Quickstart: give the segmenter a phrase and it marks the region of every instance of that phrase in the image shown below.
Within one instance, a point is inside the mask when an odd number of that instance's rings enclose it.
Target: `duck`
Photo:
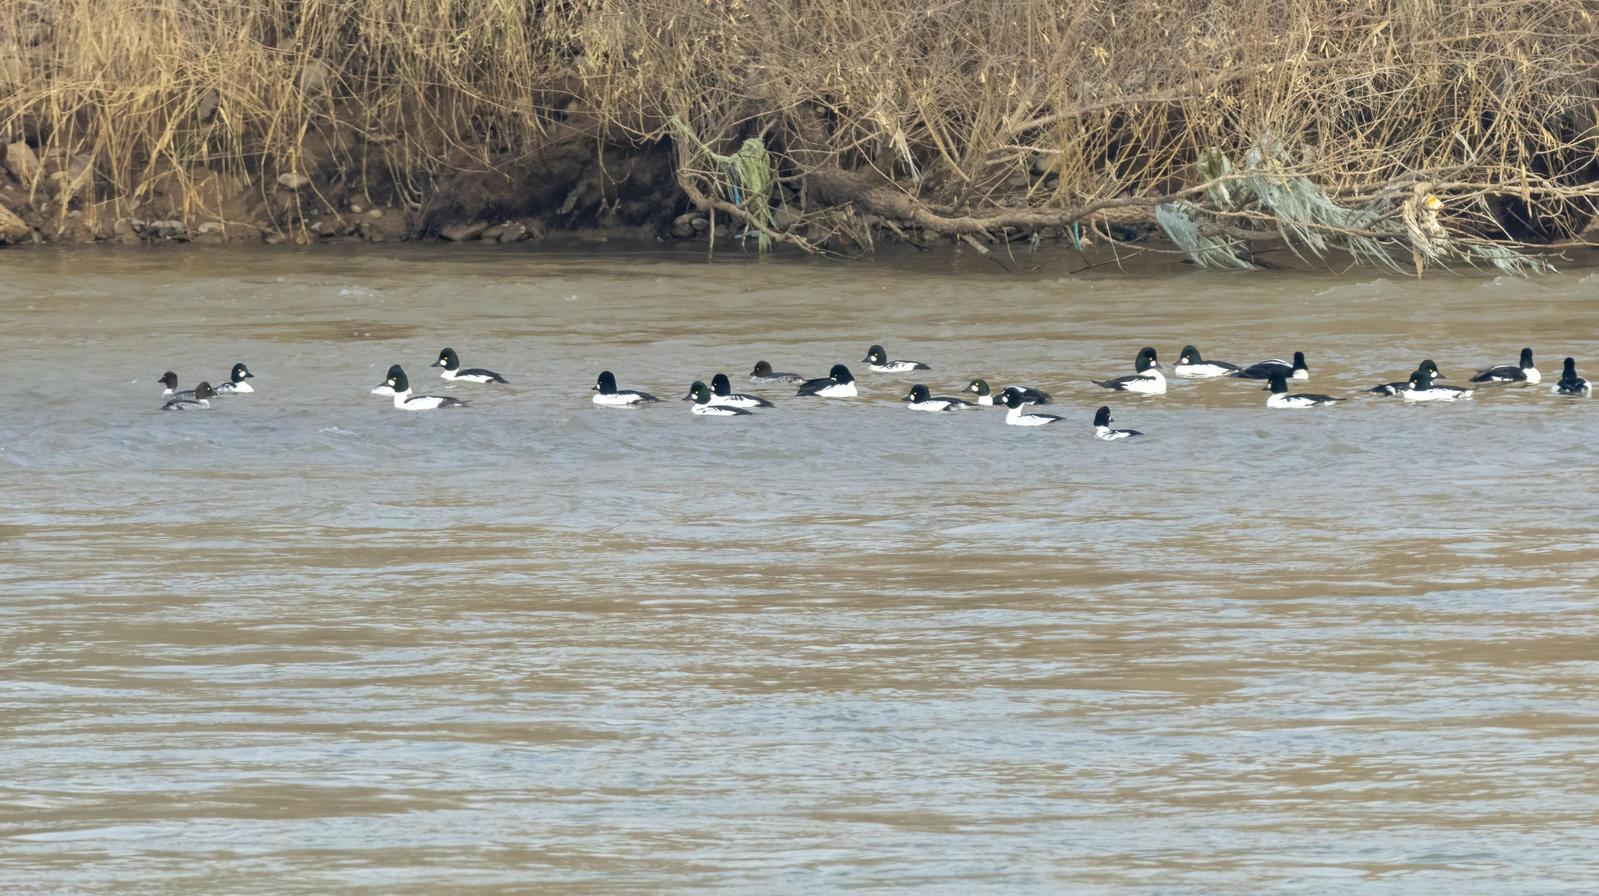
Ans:
[[[1524,347],[1521,351],[1518,364],[1497,366],[1482,371],[1471,378],[1471,382],[1480,383],[1494,383],[1523,382],[1534,385],[1541,381],[1541,374],[1534,365],[1532,348]]]
[[[934,412],[944,412],[961,409],[978,407],[974,403],[959,399],[943,396],[935,397],[931,396],[928,387],[922,384],[912,386],[910,392],[901,400],[908,403],[907,407],[912,410]]]
[[[1405,381],[1381,384],[1365,391],[1369,393],[1385,397],[1390,397],[1398,395],[1410,387],[1410,380]],[[1435,362],[1431,359],[1424,359],[1417,368],[1417,372],[1425,371],[1434,380],[1440,380],[1445,378],[1440,372]]]
[[[186,390],[193,394],[177,393],[162,405],[161,411],[205,410],[210,408],[209,398],[215,397],[217,393],[207,381],[201,381],[194,390]]]
[[[929,366],[921,362],[906,360],[889,360],[886,352],[882,346],[873,344],[869,349],[866,356],[863,360],[873,372],[884,373],[897,373],[918,370],[930,370]]]
[[[1564,361],[1561,379],[1552,387],[1552,392],[1556,394],[1577,395],[1588,395],[1591,391],[1591,386],[1587,380],[1577,376],[1574,357],[1566,357]]]
[[[1006,425],[1035,427],[1046,425],[1057,422],[1064,418],[1055,415],[1034,413],[1030,412],[1025,413],[1021,410],[1026,404],[1019,391],[1007,391],[1001,394],[1008,409],[1005,420]]]
[[[634,390],[619,390],[613,373],[607,369],[599,374],[596,384],[590,390],[596,393],[592,398],[593,403],[604,406],[625,407],[632,407],[660,401],[654,395]]]
[[[1282,359],[1272,359],[1264,360],[1231,374],[1233,377],[1269,380],[1274,372],[1282,371],[1286,378],[1297,380],[1308,380],[1310,375],[1303,351],[1295,351],[1291,363]]]
[[[975,400],[976,404],[982,406],[1003,406],[1003,401],[998,396],[991,394],[990,387],[986,379],[974,378],[963,391],[972,392],[977,396]],[[1013,389],[1022,392],[1025,402],[1033,404],[1052,404],[1052,398],[1048,393],[1034,388],[1021,386],[1008,386],[1007,390]]]
[[[161,395],[165,397],[191,399],[195,398],[195,390],[184,390],[180,391],[177,389],[178,381],[176,373],[170,370],[165,372],[158,381],[165,387]]]
[[[1094,420],[1095,434],[1098,439],[1106,441],[1114,441],[1144,436],[1142,432],[1128,429],[1112,429],[1109,424],[1114,423],[1109,406],[1102,406],[1097,410]]]
[[[441,378],[452,382],[456,381],[486,384],[490,383],[509,384],[508,380],[498,373],[489,370],[478,368],[462,369],[459,357],[453,348],[447,347],[442,349],[436,361],[430,366],[443,368]]]
[[[691,413],[698,416],[719,416],[723,417],[752,415],[750,411],[738,406],[715,403],[711,388],[701,381],[694,381],[688,393],[682,400],[695,402],[690,409]]]
[[[1304,393],[1288,394],[1287,380],[1289,375],[1281,370],[1276,370],[1270,376],[1269,384],[1267,388],[1271,393],[1266,403],[1267,408],[1280,409],[1293,409],[1326,406],[1344,400],[1325,395]]]
[[[1167,386],[1155,349],[1151,347],[1141,349],[1135,359],[1135,374],[1104,381],[1090,381],[1104,388],[1141,394],[1152,395],[1164,394]]]
[[[842,364],[834,364],[827,377],[806,380],[797,388],[796,397],[807,396],[816,396],[828,398],[852,398],[858,395],[855,379],[847,367]]]
[[[229,382],[222,383],[214,387],[217,395],[254,393],[254,389],[246,380],[255,376],[242,361],[235,364],[231,370]]]
[[[394,407],[405,411],[425,411],[443,408],[466,407],[468,402],[451,397],[431,396],[412,396],[407,376],[402,367],[398,364],[391,366],[383,385],[392,390]]]
[[[1231,375],[1240,369],[1238,365],[1223,361],[1205,360],[1194,345],[1185,345],[1172,369],[1174,375],[1183,378],[1213,378]]]
[[[1433,376],[1428,370],[1419,368],[1410,377],[1405,388],[1399,394],[1406,401],[1450,401],[1473,398],[1473,389],[1434,385]]]
[[[755,365],[750,377],[751,382],[758,384],[780,384],[791,383],[798,384],[805,381],[805,377],[799,374],[790,372],[775,372],[768,361],[760,360]]]
[[[774,406],[772,402],[756,396],[732,392],[729,378],[723,373],[718,373],[713,376],[711,387],[713,394],[712,403],[724,406],[743,408],[769,408]]]

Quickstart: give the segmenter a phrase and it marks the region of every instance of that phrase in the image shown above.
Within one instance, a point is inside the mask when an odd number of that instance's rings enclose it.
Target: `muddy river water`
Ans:
[[[1579,272],[1526,281],[1488,276],[1077,274],[1064,262],[1018,276],[964,260],[712,262],[693,254],[418,247],[397,251],[8,251],[0,263],[0,706],[0,890],[7,893],[974,892],[1137,894],[1594,893],[1599,885],[1599,404],[1525,387],[1490,387],[1469,403],[1411,406],[1358,394],[1433,357],[1453,384],[1532,345],[1547,378],[1568,354],[1599,376],[1599,275]],[[1268,411],[1258,382],[1178,382],[1161,398],[1112,397],[1117,423],[1148,433],[1140,443],[1099,443],[1089,424],[1105,393],[1086,381],[1126,373],[1146,343],[1169,364],[1186,342],[1238,363],[1305,350],[1315,390],[1354,399],[1325,411]],[[950,394],[975,376],[1051,390],[1062,425],[1008,428],[996,409],[937,416],[908,412],[899,399],[915,380]],[[192,414],[159,414],[161,372],[215,381],[242,359],[258,391]],[[756,359],[816,377],[841,360],[861,377],[857,401],[802,400],[746,381]],[[777,405],[745,419],[695,419],[678,397],[718,369]],[[476,399],[463,411],[407,415],[367,392],[395,362],[428,392]],[[670,401],[636,411],[595,408],[588,390],[600,368]],[[443,345],[511,380],[509,388],[443,383],[428,366]],[[871,342],[933,366],[918,377],[870,374],[859,361]]]

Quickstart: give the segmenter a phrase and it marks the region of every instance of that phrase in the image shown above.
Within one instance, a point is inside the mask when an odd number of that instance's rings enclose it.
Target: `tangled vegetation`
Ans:
[[[1577,245],[1599,202],[1599,20],[1589,4],[1549,0],[809,0],[772,4],[727,0],[0,0],[0,139],[26,142],[41,158],[22,184],[44,228],[154,214],[302,234],[319,215],[341,216],[352,203],[410,209],[414,236],[463,220],[527,215],[549,226],[664,226],[690,206],[731,220],[766,241],[814,250],[862,252],[885,234],[916,243],[947,237],[981,247],[1012,240],[1133,241],[1160,234],[1201,263],[1248,267],[1267,248],[1416,269],[1458,262],[1530,270],[1541,264],[1523,249]],[[747,163],[768,159],[764,177]]]

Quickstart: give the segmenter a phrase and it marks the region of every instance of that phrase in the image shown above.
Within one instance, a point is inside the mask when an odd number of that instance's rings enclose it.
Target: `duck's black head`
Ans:
[[[1197,348],[1192,345],[1187,345],[1182,350],[1178,359],[1178,363],[1183,364],[1198,364],[1203,360]]]
[[[918,403],[926,401],[930,398],[929,388],[921,384],[917,384],[912,387],[910,391],[902,400],[906,402],[913,402]]]
[[[771,376],[773,373],[773,369],[770,363],[764,360],[761,360],[756,363],[750,376]]]
[[[1439,370],[1435,362],[1431,359],[1425,359],[1417,368],[1418,371],[1425,371],[1428,375],[1434,379],[1443,379],[1444,377]]]
[[[1152,368],[1160,368],[1161,366],[1158,360],[1156,350],[1152,347],[1144,347],[1138,354],[1135,360],[1135,370],[1140,373],[1144,372]]]
[[[178,381],[175,372],[171,371],[166,371],[158,381],[166,388],[176,390]]]
[[[1524,347],[1521,351],[1519,365],[1523,369],[1529,369],[1534,367],[1533,352],[1530,347]]]
[[[730,381],[726,374],[722,373],[718,373],[713,376],[711,384],[711,388],[714,394],[718,396],[727,396],[732,394]]]
[[[1012,388],[1008,388],[1000,394],[999,398],[1008,408],[1015,409],[1020,407],[1025,403],[1020,392]]]
[[[985,379],[977,378],[970,381],[965,391],[972,392],[979,396],[987,396],[991,394],[989,385]]]
[[[202,381],[195,388],[195,399],[207,399],[211,397],[215,397],[217,394],[214,389],[208,382]]]
[[[1433,376],[1431,372],[1425,369],[1419,369],[1410,376],[1409,381],[1410,388],[1417,390],[1424,390],[1432,388],[1433,384]]]
[[[1565,357],[1563,364],[1563,372],[1562,379],[1576,379],[1576,374],[1575,361],[1573,357]]]
[[[248,370],[247,366],[242,362],[234,364],[230,376],[232,382],[237,383],[249,378],[253,378],[254,374]]]
[[[863,360],[864,363],[875,364],[884,364],[888,359],[885,349],[880,345],[873,344],[869,349],[866,356]]]
[[[591,390],[603,394],[608,394],[615,393],[617,390],[615,377],[612,372],[608,370],[604,370],[599,374],[596,384]]]
[[[1293,371],[1304,370],[1308,372],[1308,366],[1306,365],[1305,354],[1301,351],[1295,351],[1293,355]]]
[[[435,367],[441,367],[447,370],[455,370],[459,368],[460,364],[457,353],[450,346],[442,349],[436,361],[430,366]]]
[[[1267,389],[1274,394],[1283,394],[1288,391],[1287,382],[1287,374],[1278,369],[1271,373]]]
[[[687,395],[682,399],[686,401],[692,400],[700,404],[708,404],[711,398],[711,389],[702,381],[694,381],[691,386]]]
[[[396,393],[401,393],[409,391],[408,377],[402,367],[397,364],[390,367],[384,384],[390,387]]]
[[[830,370],[829,377],[839,384],[845,384],[853,382],[854,378],[848,368],[842,364],[834,364]]]
[[[1108,426],[1113,420],[1109,406],[1101,406],[1097,411],[1094,420],[1095,427],[1102,426]]]

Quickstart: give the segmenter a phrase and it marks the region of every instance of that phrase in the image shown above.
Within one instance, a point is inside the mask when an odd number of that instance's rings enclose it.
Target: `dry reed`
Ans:
[[[830,235],[868,243],[872,225],[986,241],[1033,233],[1089,232],[1112,240],[1119,225],[1153,225],[1159,205],[1198,209],[1206,243],[1230,242],[1241,259],[1257,243],[1348,248],[1350,228],[1321,219],[1284,223],[1262,202],[1237,203],[1195,164],[1208,151],[1243,169],[1250,148],[1276,144],[1270,176],[1301,181],[1377,223],[1365,234],[1391,256],[1427,264],[1403,222],[1405,204],[1433,195],[1452,241],[1570,240],[1590,218],[1599,189],[1595,123],[1599,70],[1599,23],[1589,4],[1550,0],[1009,0],[983,4],[950,0],[567,0],[0,0],[0,68],[0,131],[53,150],[60,189],[59,209],[96,202],[117,215],[173,183],[198,215],[231,183],[248,183],[264,197],[284,172],[417,204],[455,172],[506,170],[555,140],[583,140],[602,166],[638,147],[674,145],[677,185],[694,204],[732,214],[775,239],[811,247]],[[711,155],[731,155],[757,137],[776,161],[771,194],[752,198]],[[695,139],[676,139],[674,119]],[[789,209],[774,220],[768,202]]]

